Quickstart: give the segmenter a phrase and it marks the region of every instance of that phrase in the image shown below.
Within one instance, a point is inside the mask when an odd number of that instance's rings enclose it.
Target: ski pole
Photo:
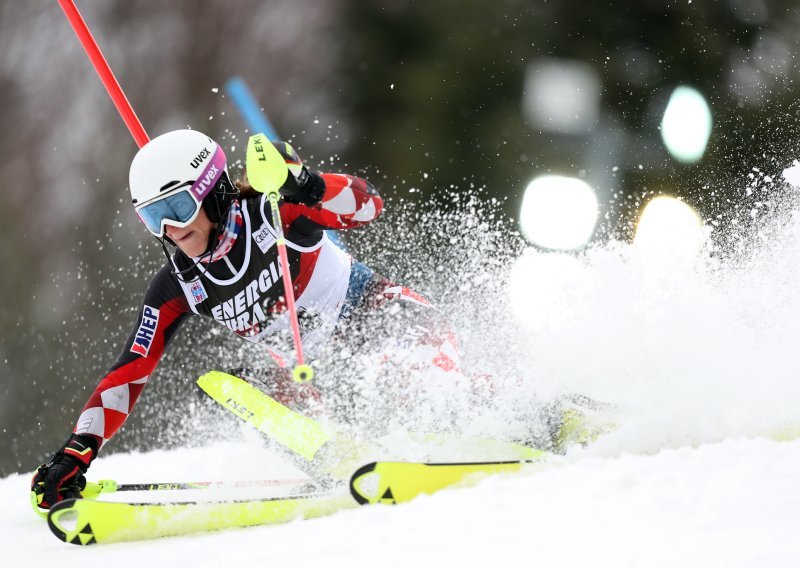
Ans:
[[[289,314],[295,349],[297,363],[293,371],[293,379],[299,383],[309,382],[313,377],[313,369],[304,362],[299,326],[285,240],[278,203],[280,196],[279,191],[289,175],[288,167],[278,151],[262,132],[249,137],[246,155],[246,166],[248,178],[253,187],[259,192],[266,193],[271,205],[272,220],[276,234],[276,242],[281,266],[285,300]]]
[[[100,480],[96,482],[87,482],[87,486],[82,492],[82,498],[93,499],[101,495],[118,492],[135,491],[161,491],[220,489],[265,487],[304,487],[314,484],[310,479],[269,479],[267,480],[228,481],[171,482],[149,483],[133,483],[125,484],[119,483],[114,480]]]
[[[121,484],[114,480],[99,480],[95,482],[89,481],[81,492],[81,499],[94,500],[103,495],[120,492],[138,492],[198,490],[217,489],[233,489],[263,487],[275,487],[298,488],[305,490],[317,489],[314,483],[311,479],[269,479],[265,480],[231,481],[170,482]],[[50,510],[39,507],[42,495],[31,490],[30,499],[34,512],[45,519]]]
[[[149,138],[137,116],[115,77],[95,40],[78,10],[73,0],[58,0],[61,7],[117,109],[139,148],[143,146],[148,142]]]

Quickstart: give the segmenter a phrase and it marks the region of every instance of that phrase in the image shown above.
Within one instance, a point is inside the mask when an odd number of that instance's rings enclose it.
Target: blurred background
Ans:
[[[427,1],[197,0],[80,0],[77,4],[150,137],[188,125],[221,141],[232,163],[242,158],[249,126],[224,86],[233,76],[244,79],[280,136],[293,142],[312,168],[361,174],[375,183],[390,203],[448,210],[457,200],[453,196],[477,193],[495,208],[495,228],[505,234],[516,249],[579,252],[596,242],[640,240],[658,248],[660,234],[683,235],[690,251],[777,206],[763,192],[781,183],[781,172],[800,156],[797,91],[800,8],[792,0],[628,0],[616,2],[431,0]],[[0,177],[0,262],[3,268],[0,313],[0,475],[31,470],[66,438],[80,409],[128,335],[150,274],[163,262],[162,252],[138,223],[129,201],[127,174],[136,147],[55,0],[31,2],[0,0]],[[217,363],[216,351],[230,345],[202,322],[191,322],[181,334],[203,343],[174,348],[158,374],[170,378],[145,392],[150,399],[182,400],[195,377]],[[158,445],[165,421],[181,421],[178,411],[151,431],[141,426],[160,412],[142,401],[120,438],[119,448]],[[361,246],[382,271],[391,275],[395,266],[379,253],[382,243]],[[516,265],[524,280],[510,288],[526,295],[531,274]],[[405,237],[384,229],[390,249]]]

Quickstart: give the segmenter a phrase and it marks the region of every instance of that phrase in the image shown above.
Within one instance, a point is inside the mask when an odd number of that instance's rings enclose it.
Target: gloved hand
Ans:
[[[313,206],[321,200],[325,191],[325,183],[323,178],[318,174],[309,170],[303,165],[302,161],[291,145],[285,142],[273,142],[273,144],[286,161],[290,174],[280,190],[283,199],[290,203],[298,203]]]
[[[296,178],[292,175],[288,176],[286,182],[280,190],[280,192],[284,200],[291,203],[298,203],[312,206],[318,203],[322,198],[325,192],[325,182],[321,175],[310,171],[303,165],[300,176]]]
[[[36,493],[40,508],[48,509],[56,503],[64,499],[81,497],[81,493],[87,484],[84,475],[97,453],[97,442],[93,437],[72,434],[64,446],[54,454],[50,460],[39,467],[33,477],[31,490]]]

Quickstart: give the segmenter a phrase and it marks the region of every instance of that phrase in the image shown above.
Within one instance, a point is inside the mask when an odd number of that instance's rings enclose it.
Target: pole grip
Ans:
[[[73,0],[58,0],[60,5],[111,98],[139,148],[145,145],[149,140],[148,136],[98,46],[76,6]]]

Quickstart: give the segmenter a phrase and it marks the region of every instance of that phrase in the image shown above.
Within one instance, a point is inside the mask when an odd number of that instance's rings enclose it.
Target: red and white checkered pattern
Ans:
[[[92,435],[99,439],[101,445],[105,443],[121,426],[127,418],[149,377],[144,377],[121,385],[113,386],[104,390],[98,388],[90,399],[79,418],[74,429],[74,433]]]
[[[283,202],[281,206],[281,216],[285,233],[291,233],[293,223],[301,216],[324,227],[332,229],[349,229],[369,223],[379,216],[383,207],[383,202],[376,190],[367,182],[360,178],[344,174],[336,174],[322,173],[325,184],[325,192],[320,203],[311,207],[300,204]]]
[[[335,214],[349,221],[360,223],[367,223],[375,219],[382,209],[382,202],[379,196],[369,187],[365,181],[359,178],[343,174],[325,174],[326,190],[321,205],[322,209]]]

